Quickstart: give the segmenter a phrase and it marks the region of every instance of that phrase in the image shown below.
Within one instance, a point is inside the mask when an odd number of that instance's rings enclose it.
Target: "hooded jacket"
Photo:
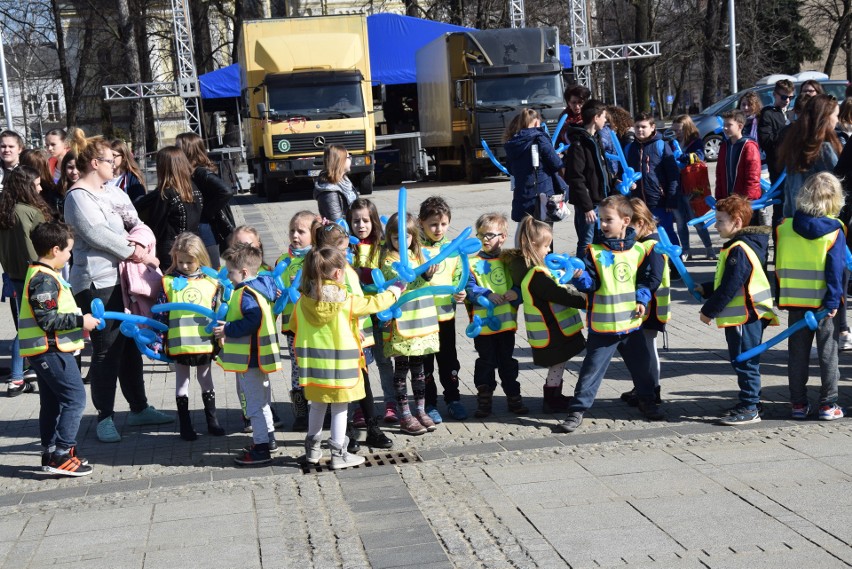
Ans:
[[[760,182],[761,166],[760,151],[757,142],[747,137],[743,137],[736,142],[724,141],[720,147],[716,173],[715,196],[717,200],[737,194],[751,200],[759,199],[762,194]]]
[[[604,164],[601,148],[597,139],[584,128],[572,127],[567,128],[570,145],[565,155],[563,164],[565,169],[564,176],[569,188],[568,202],[575,205],[584,213],[591,211],[610,193],[610,175]]]
[[[249,368],[258,368],[258,350],[256,332],[260,328],[262,316],[261,310],[255,298],[250,294],[242,294],[241,307],[242,319],[225,323],[224,330],[225,338],[237,338],[251,335]],[[273,303],[277,294],[272,275],[259,275],[254,278],[244,281],[234,288],[238,289],[244,287],[248,287],[265,298],[268,302]]]
[[[559,186],[553,186],[559,183],[557,173],[562,166],[561,159],[553,148],[550,139],[541,128],[527,128],[520,131],[504,144],[507,161],[507,168],[514,179],[513,195],[511,217],[513,221],[520,222],[526,213],[535,216],[538,211],[538,195],[543,193],[548,196],[565,191]],[[533,168],[531,146],[538,144],[539,168]]]
[[[829,310],[837,309],[845,296],[843,284],[844,273],[846,268],[845,255],[845,227],[837,218],[811,216],[798,210],[793,217],[793,231],[806,239],[815,239],[838,230],[843,230],[828,251],[825,266],[826,293],[823,302],[823,307]],[[778,303],[778,296],[779,290],[776,286],[776,303]],[[776,234],[776,244],[778,239]]]
[[[668,144],[664,143],[660,133],[656,133],[650,140],[641,142],[637,139],[626,148],[625,153],[628,166],[641,173],[642,177],[636,182],[637,186],[630,197],[637,197],[643,200],[649,209],[658,208],[672,209],[677,207],[677,193],[680,180],[680,173],[672,151]]]
[[[761,267],[754,267],[745,252],[739,247],[732,248],[728,254],[719,287],[715,289],[713,281],[702,284],[704,297],[708,299],[701,309],[701,313],[711,319],[716,318],[738,293],[746,287],[753,271],[765,271],[771,228],[764,226],[750,226],[742,229],[723,245],[723,249],[731,248],[736,242],[740,241],[747,245],[756,255],[760,259]],[[752,306],[747,305],[748,315],[747,323],[756,322],[759,318]]]

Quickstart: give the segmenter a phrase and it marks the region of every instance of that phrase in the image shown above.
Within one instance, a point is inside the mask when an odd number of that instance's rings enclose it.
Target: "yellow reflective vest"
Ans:
[[[287,258],[292,258],[291,262],[281,277],[283,282],[287,286],[291,286],[299,270],[301,270],[304,260],[304,256],[291,257],[289,250],[280,256],[276,261],[276,265]],[[293,302],[288,302],[285,307],[281,315],[281,332],[284,333],[292,332],[289,322],[294,306]]]
[[[505,294],[512,288],[513,284],[511,277],[504,263],[498,258],[485,258],[480,254],[470,257],[470,270],[477,284],[481,287],[486,288],[499,295]],[[517,330],[517,308],[507,301],[506,303],[494,307],[494,316],[498,318],[501,324],[500,329],[495,331],[483,324],[480,335],[489,335],[507,331]],[[473,310],[473,316],[478,315],[484,320],[487,315],[487,309],[477,304],[471,303]]]
[[[763,269],[759,258],[747,244],[741,241],[736,241],[733,245],[720,251],[714,279],[714,288],[718,288],[721,283],[727,258],[734,247],[741,247],[752,265],[751,275],[745,287],[739,290],[735,296],[715,318],[718,328],[737,326],[747,323],[749,315],[748,307],[752,307],[759,318],[769,320],[772,325],[778,325],[778,318],[773,309],[772,302],[772,294],[768,279]]]
[[[552,275],[546,267],[535,266],[528,271],[521,283],[521,287],[523,302],[523,309],[527,333],[527,338],[531,347],[536,348],[544,348],[550,345],[550,337],[551,331],[547,326],[544,315],[534,304],[534,300],[530,290],[530,283],[536,273],[541,273],[554,280]],[[577,309],[553,303],[548,303],[548,309],[558,325],[558,330],[566,337],[572,336],[581,331],[583,327],[581,315]]]
[[[660,253],[663,258],[663,273],[661,277],[661,283],[656,291],[652,293],[653,302],[649,303],[648,309],[643,316],[643,321],[648,320],[651,316],[655,316],[658,321],[664,324],[668,322],[670,318],[671,299],[670,284],[670,270],[667,255]],[[640,243],[645,247],[648,255],[651,255],[658,241],[653,239],[649,239]]]
[[[181,310],[169,311],[167,352],[169,356],[213,353],[213,345],[210,334],[204,332],[209,320],[205,317],[192,312]],[[169,303],[188,303],[212,309],[219,287],[218,283],[212,279],[206,276],[195,278],[185,278],[186,286],[179,291],[174,289],[174,281],[177,277],[166,275],[162,280],[164,292]]]
[[[361,297],[365,296],[356,272],[348,263],[345,268],[345,286],[350,294]],[[365,348],[373,346],[375,342],[373,334],[373,326],[371,316],[363,316],[359,318],[359,328],[364,336],[364,339],[361,345]]]
[[[461,268],[459,256],[455,255],[449,257],[440,263],[430,282],[430,286],[458,286],[458,282]],[[456,305],[453,295],[436,295],[434,299],[439,322],[449,321],[455,318],[455,313]],[[446,239],[433,245],[422,244],[423,249],[429,252],[430,258],[434,257],[440,253],[442,246],[448,243]]]
[[[798,234],[793,227],[793,219],[787,218],[777,228],[777,247],[776,274],[779,290],[779,308],[817,308],[822,306],[827,290],[825,278],[825,269],[828,252],[840,235],[841,228],[814,239],[809,239]]]
[[[615,251],[599,244],[588,245],[596,268],[600,285],[594,293],[590,311],[587,316],[590,330],[599,333],[620,333],[639,328],[643,319],[635,316],[636,306],[637,275],[639,266],[648,252],[638,241],[632,248],[625,251]]]
[[[425,295],[406,302],[401,306],[401,317],[393,320],[392,325],[400,336],[404,338],[415,338],[427,336],[438,332],[439,330],[434,298],[432,295]],[[431,285],[420,276],[414,283],[410,283],[404,294]],[[383,272],[386,276],[391,274],[390,264],[398,259],[398,254],[391,253],[384,260]],[[392,331],[385,327],[382,338],[389,343],[392,337]],[[423,260],[416,259],[413,255],[409,255],[409,261],[413,267]]]
[[[217,363],[226,371],[239,372],[244,372],[248,370],[251,357],[251,340],[255,336],[258,350],[257,359],[258,368],[265,373],[271,373],[281,369],[279,346],[270,304],[264,296],[247,286],[243,286],[235,290],[231,298],[225,320],[231,322],[242,319],[241,301],[244,294],[250,294],[254,296],[261,311],[261,323],[255,335],[249,335],[237,338],[227,337],[217,359]]]
[[[26,357],[39,355],[47,352],[49,348],[49,334],[38,326],[30,303],[29,286],[31,280],[37,273],[43,273],[55,279],[59,288],[59,293],[57,301],[57,311],[61,314],[79,314],[80,310],[75,301],[69,285],[60,276],[57,272],[39,264],[32,264],[28,268],[25,278],[24,287],[24,296],[20,308],[18,324],[18,334],[20,355]],[[83,336],[81,327],[68,330],[58,331],[51,334],[57,350],[63,352],[73,352],[84,348]]]

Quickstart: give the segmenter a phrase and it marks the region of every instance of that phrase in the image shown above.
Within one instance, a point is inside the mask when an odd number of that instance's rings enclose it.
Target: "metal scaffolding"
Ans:
[[[525,28],[525,15],[524,0],[509,0],[509,4],[511,24],[511,28]]]

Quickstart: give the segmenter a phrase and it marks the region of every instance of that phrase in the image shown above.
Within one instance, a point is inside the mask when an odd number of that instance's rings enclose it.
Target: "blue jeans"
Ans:
[[[675,221],[677,225],[677,234],[684,253],[688,253],[690,249],[689,228],[687,222],[696,217],[687,196],[681,193],[678,195],[678,209],[673,212]],[[711,238],[708,230],[704,224],[700,222],[695,228],[705,248],[710,248],[712,244]]]
[[[578,240],[576,252],[576,257],[583,259],[586,246],[592,243],[593,241],[597,225],[597,222],[587,223],[585,219],[585,213],[579,207],[575,206],[574,211],[574,226],[577,234]]]
[[[372,350],[375,363],[379,371],[380,382],[384,403],[396,402],[396,392],[394,386],[394,366],[392,360],[384,355],[383,348],[383,340],[382,331],[385,323],[380,321],[375,315],[371,316],[373,324],[374,345]]]
[[[512,357],[515,343],[515,331],[505,331],[487,335],[480,335],[474,338],[474,346],[478,355],[474,365],[474,383],[477,388],[484,385],[490,387],[493,393],[497,385],[495,372],[499,373],[502,388],[507,397],[520,395],[520,385],[518,381],[519,369],[518,361]]]
[[[573,398],[569,406],[569,411],[582,413],[591,408],[608,367],[616,351],[620,354],[633,380],[635,390],[640,400],[651,401],[654,397],[654,380],[650,372],[650,356],[643,331],[637,330],[627,334],[607,334],[589,333],[586,345],[586,355],[580,370]]]
[[[760,400],[761,382],[759,365],[761,357],[757,356],[743,362],[736,362],[735,358],[742,353],[761,344],[764,325],[764,321],[757,321],[743,325],[725,328],[725,336],[728,346],[729,356],[732,362],[732,366],[737,375],[739,390],[739,407],[751,410],[755,409]]]
[[[10,381],[19,381],[23,379],[24,365],[24,357],[20,356],[18,335],[16,335],[10,347],[11,364],[11,372]],[[23,297],[24,281],[9,279],[12,285],[15,296],[10,298],[10,309],[12,313],[16,331],[18,328],[18,317],[20,310],[20,306],[23,301]]]
[[[39,425],[42,446],[49,451],[55,448],[59,450],[67,450],[77,444],[76,438],[86,402],[86,393],[79,369],[73,354],[60,352],[49,352],[29,358],[37,375],[40,402]]]
[[[666,232],[670,239],[673,245],[679,245],[680,243],[678,236],[674,229],[674,214],[663,207],[655,207],[653,208],[649,208],[651,212],[657,221],[658,227],[662,227]]]

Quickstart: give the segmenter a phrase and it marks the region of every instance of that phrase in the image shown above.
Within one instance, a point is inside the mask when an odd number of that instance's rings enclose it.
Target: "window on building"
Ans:
[[[27,114],[31,116],[38,116],[39,112],[40,103],[38,95],[34,94],[31,94],[26,96]]]
[[[6,119],[5,118],[6,116],[5,99],[1,94],[0,97],[0,118]]]
[[[45,97],[46,101],[47,121],[60,121],[60,111],[59,98],[58,94],[54,93],[48,93]]]

